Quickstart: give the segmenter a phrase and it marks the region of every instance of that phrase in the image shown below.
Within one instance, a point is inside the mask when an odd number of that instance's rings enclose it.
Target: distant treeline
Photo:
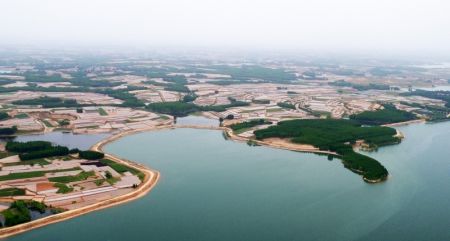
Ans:
[[[167,83],[162,83],[151,80],[146,81],[142,82],[146,84],[151,84],[157,86],[163,86],[165,90],[169,91],[173,91],[185,93],[189,93],[191,91],[185,86],[188,82],[185,76],[183,75],[168,75],[162,74],[160,75],[156,75],[157,77],[152,76],[152,78],[162,78],[165,82],[169,82]]]
[[[14,83],[17,81],[14,80],[4,79],[0,79],[0,86]],[[1,74],[0,76],[1,78]]]
[[[86,87],[115,87],[124,83],[117,81],[97,80],[93,80],[89,79],[83,71],[79,71],[71,74],[71,78],[65,79],[59,74],[47,75],[43,70],[38,72],[28,72],[24,74],[25,80],[27,82],[37,83],[60,82],[68,82],[75,86]]]
[[[41,150],[23,153],[19,153],[19,157],[22,161],[35,159],[48,157],[59,156],[64,156],[69,154],[69,150],[67,147],[61,146],[51,146],[51,147]]]
[[[192,113],[202,111],[210,111],[221,112],[226,111],[227,108],[241,106],[248,106],[250,103],[233,100],[231,100],[231,103],[226,105],[211,106],[199,106],[192,103],[180,102],[182,101],[172,102],[150,103],[146,107],[149,111],[181,117],[186,116]]]
[[[447,103],[444,105],[448,108],[450,108],[450,91],[432,91],[420,90],[416,90],[412,92],[410,92],[402,93],[403,96],[420,96],[428,98],[441,100]]]
[[[42,141],[17,142],[16,142],[12,141],[13,142],[9,142],[5,145],[5,149],[10,152],[19,153],[19,157],[22,161],[48,157],[59,156],[64,156],[69,154],[69,148],[62,146],[53,146],[50,142]]]
[[[221,74],[230,75],[232,79],[241,80],[252,80],[257,79],[264,80],[272,82],[279,82],[283,83],[285,82],[289,82],[296,79],[296,75],[283,69],[277,68],[269,68],[261,66],[255,65],[244,65],[240,67],[236,67],[224,65],[219,65],[215,66],[210,66],[209,69],[214,69],[215,72]]]
[[[259,125],[272,124],[272,122],[268,121],[265,119],[254,119],[256,120],[252,120],[239,123],[233,124],[229,126],[233,131],[237,131],[243,129],[251,128]]]
[[[427,117],[428,121],[440,121],[446,120],[450,119],[447,117],[450,113],[450,108],[444,106],[430,105],[421,105],[423,104],[404,102],[402,100],[401,104],[413,107],[420,108],[422,109],[420,110],[416,110],[413,112],[423,115]]]
[[[6,112],[0,112],[0,120],[4,120],[10,118],[9,114]]]
[[[330,82],[329,85],[343,87],[351,87],[360,91],[373,90],[389,90],[392,88],[395,90],[399,90],[399,88],[397,87],[391,87],[388,85],[382,84],[378,84],[370,83],[367,85],[356,84],[352,83],[342,80],[337,80],[339,81]]]
[[[281,102],[277,103],[278,106],[282,108],[288,109],[292,109],[294,110],[296,109],[295,105],[287,102]]]
[[[369,125],[381,125],[393,123],[402,122],[413,120],[417,118],[415,114],[409,112],[396,109],[396,107],[391,104],[383,104],[384,109],[380,109],[375,111],[365,111],[361,113],[350,116],[350,119],[356,120],[362,124]]]
[[[95,160],[104,158],[104,153],[99,152],[95,151],[88,150],[86,151],[79,151],[79,157],[84,159],[91,160]]]
[[[52,97],[45,96],[33,99],[29,99],[19,100],[12,102],[12,104],[19,105],[40,105],[45,108],[69,107],[77,107],[82,106],[74,99],[64,99],[56,97]]]
[[[127,88],[121,89],[94,89],[82,87],[77,88],[61,87],[49,87],[47,88],[38,86],[34,87],[26,86],[28,87],[12,87],[10,88],[0,87],[0,93],[14,92],[19,91],[47,92],[86,92],[93,93],[104,94],[117,99],[123,100],[124,102],[117,106],[128,107],[142,107],[146,104],[140,100],[133,95],[129,91],[146,89],[144,87],[128,86]],[[86,106],[92,106],[90,105],[81,105],[79,104],[75,105],[72,100],[68,102],[58,101],[61,102],[56,104],[52,107],[63,107]],[[28,102],[19,101],[14,103],[20,104],[24,104]],[[46,102],[47,106],[51,106],[51,103],[47,103]],[[37,104],[37,102],[34,103]]]
[[[171,77],[170,73],[195,73],[197,74],[191,77],[198,78],[207,78],[203,73],[230,75],[231,77],[230,81],[227,80],[215,81],[215,84],[223,85],[256,82],[264,82],[287,83],[297,79],[295,73],[287,71],[281,68],[270,68],[258,65],[244,65],[239,67],[224,65],[211,65],[206,68],[200,68],[196,66],[185,66],[181,68],[162,67],[144,68],[126,67],[122,66],[124,69],[129,70],[138,75],[144,75],[150,78],[163,78]]]
[[[11,135],[15,134],[18,130],[16,126],[11,126],[13,127],[0,128],[0,135]]]

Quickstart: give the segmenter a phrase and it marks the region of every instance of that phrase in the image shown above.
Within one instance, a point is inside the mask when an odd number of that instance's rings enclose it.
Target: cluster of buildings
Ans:
[[[105,200],[131,192],[134,187],[138,186],[141,182],[138,176],[128,172],[119,173],[109,166],[97,161],[91,161],[82,159],[72,156],[68,159],[52,158],[46,158],[42,164],[23,164],[17,155],[0,159],[0,165],[1,167],[0,176],[16,175],[17,178],[0,181],[0,189],[17,189],[24,190],[24,194],[4,198],[2,199],[20,200],[33,200],[44,203],[49,206],[69,209],[73,209],[100,201]],[[82,173],[90,173],[87,178],[73,179],[73,181],[61,183],[68,189],[61,192],[60,186],[54,184],[57,183],[65,177],[74,177]],[[40,171],[43,175],[36,177],[26,177],[28,173],[35,173]],[[0,210],[5,209],[9,206],[0,206]]]

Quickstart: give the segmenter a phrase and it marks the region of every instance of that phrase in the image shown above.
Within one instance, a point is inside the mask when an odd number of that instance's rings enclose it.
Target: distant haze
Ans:
[[[389,53],[396,52],[450,53],[450,1],[440,0],[268,0],[38,0],[6,0],[0,2],[0,45],[28,45],[87,46],[91,45],[120,46],[136,46],[211,47],[277,49],[358,51],[383,52]]]

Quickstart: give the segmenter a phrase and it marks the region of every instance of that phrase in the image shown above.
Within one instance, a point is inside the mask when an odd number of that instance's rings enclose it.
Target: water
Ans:
[[[44,141],[48,141],[58,145],[66,146],[69,148],[78,148],[82,150],[88,149],[93,145],[103,139],[104,139],[111,134],[78,134],[58,132],[52,132],[48,133],[42,134],[37,134],[23,135],[11,138],[4,138],[0,139],[3,142],[11,140],[16,141],[23,142],[40,140]]]
[[[215,127],[219,126],[219,120],[207,118],[203,116],[194,116],[190,115],[192,116],[181,117],[177,118],[176,126],[177,125],[193,125],[210,126]]]
[[[450,122],[430,125],[418,124],[399,128],[407,137],[402,144],[383,148],[370,155],[380,160],[392,174],[386,183],[371,185],[363,182],[359,176],[345,169],[338,160],[328,161],[326,157],[263,147],[250,147],[242,143],[224,140],[220,131],[182,129],[148,132],[126,137],[106,146],[106,151],[149,165],[161,172],[161,180],[149,195],[127,204],[95,212],[19,235],[7,240],[68,240],[103,240],[107,241],[160,240],[372,240],[450,240],[450,163],[448,158],[450,154]]]
[[[450,91],[450,86],[446,85],[441,86],[427,87],[425,87],[415,88],[417,89],[431,91]]]

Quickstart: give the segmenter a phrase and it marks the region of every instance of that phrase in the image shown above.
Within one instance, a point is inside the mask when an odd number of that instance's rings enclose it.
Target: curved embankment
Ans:
[[[139,170],[145,174],[142,184],[132,191],[126,194],[76,209],[53,215],[29,222],[10,227],[0,229],[0,238],[4,238],[31,230],[51,224],[62,221],[95,211],[132,201],[141,197],[148,193],[157,183],[160,175],[159,172],[148,168],[143,165],[127,160],[119,158],[109,154],[105,154],[106,157],[112,160]],[[137,131],[123,132],[101,141],[93,146],[91,150],[101,151],[103,146],[108,143],[124,136],[127,135],[146,130],[139,130]]]

